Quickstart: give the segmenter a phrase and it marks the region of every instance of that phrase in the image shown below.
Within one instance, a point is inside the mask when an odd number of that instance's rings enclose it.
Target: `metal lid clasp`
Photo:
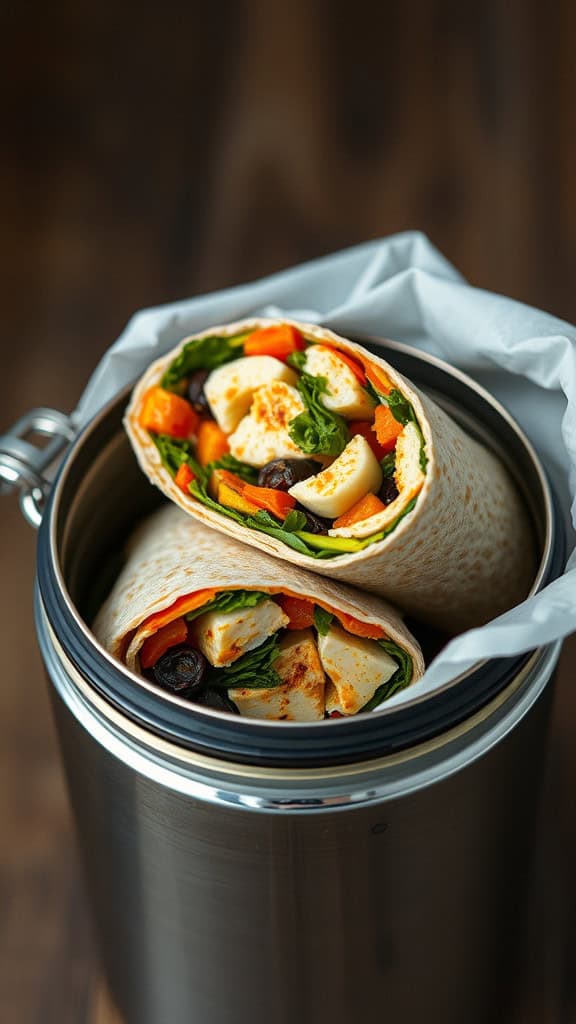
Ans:
[[[36,529],[40,525],[52,480],[45,475],[74,438],[76,432],[71,419],[63,413],[49,408],[39,408],[30,411],[19,419],[4,435],[0,435],[0,495],[8,495],[19,489],[21,510],[27,521]],[[31,442],[35,436],[50,438],[44,446]]]

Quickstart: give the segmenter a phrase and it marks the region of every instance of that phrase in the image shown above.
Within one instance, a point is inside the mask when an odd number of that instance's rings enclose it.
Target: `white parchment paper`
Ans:
[[[459,635],[431,664],[422,680],[387,703],[399,703],[440,686],[485,657],[519,654],[564,637],[576,629],[576,554],[574,547],[576,515],[576,328],[552,316],[501,296],[471,287],[421,233],[410,232],[370,242],[246,285],[138,312],[95,370],[74,415],[79,426],[87,422],[115,393],[138,376],[149,363],[192,332],[250,315],[286,315],[323,324],[344,335],[368,333],[396,339],[433,354],[466,371],[488,389],[511,411],[533,442],[551,474],[569,520],[569,548],[572,552],[564,575],[534,597],[482,627]]]

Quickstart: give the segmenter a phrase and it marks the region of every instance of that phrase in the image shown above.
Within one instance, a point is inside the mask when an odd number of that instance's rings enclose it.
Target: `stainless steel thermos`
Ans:
[[[40,467],[14,436],[0,440],[0,475],[15,484],[24,481],[24,510],[40,523],[36,593],[37,630],[48,677],[107,984],[124,1024],[346,1024],[376,1020],[405,1024],[507,1024],[512,1020],[522,964],[526,898],[553,673],[559,644],[516,657],[487,660],[431,696],[352,720],[291,726],[233,718],[149,692],[98,647],[88,626],[118,567],[118,553],[133,524],[160,499],[137,469],[120,423],[127,396],[123,393],[70,443],[53,487],[45,484]],[[544,473],[529,443],[502,408],[469,380],[438,361],[390,343],[392,361],[510,464],[529,508],[540,559],[536,589],[561,572],[563,553],[561,525]]]

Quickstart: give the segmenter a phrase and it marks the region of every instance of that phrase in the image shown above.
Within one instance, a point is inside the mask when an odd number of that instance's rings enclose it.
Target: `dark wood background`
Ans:
[[[226,0],[213,4],[101,4],[77,0],[53,5],[33,3],[5,7],[0,24],[0,314],[1,318],[0,431],[25,410],[41,404],[71,411],[97,360],[136,308],[225,286],[367,239],[416,226],[426,232],[472,281],[576,320],[576,294],[573,284],[576,248],[576,133],[574,129],[576,7],[568,0],[550,3],[488,0],[469,6],[453,0],[426,3]],[[95,961],[31,614],[34,538],[12,499],[2,501],[0,535],[0,736],[0,1016],[9,1024],[77,1024],[84,1021]],[[575,644],[565,647],[553,720],[550,764],[534,901],[537,942],[522,1024],[555,1024],[576,1020],[570,977],[575,961],[576,907],[573,890],[558,879],[570,875],[576,845],[572,800],[576,701],[572,692]]]

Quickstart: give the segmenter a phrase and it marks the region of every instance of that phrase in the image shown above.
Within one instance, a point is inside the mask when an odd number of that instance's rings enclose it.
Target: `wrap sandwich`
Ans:
[[[164,505],[138,528],[130,542],[124,567],[94,622],[93,631],[105,649],[131,669],[162,689],[200,704],[254,718],[291,721],[315,721],[372,710],[396,692],[416,681],[425,670],[421,650],[395,610],[381,600],[284,563],[209,529],[171,505]]]
[[[525,598],[534,574],[533,540],[526,512],[508,472],[492,452],[475,441],[385,360],[319,326],[293,322],[252,319],[217,327],[187,339],[148,368],[136,386],[124,422],[141,467],[152,482],[185,511],[225,533],[287,561],[384,596],[415,617],[453,633],[481,624]]]

